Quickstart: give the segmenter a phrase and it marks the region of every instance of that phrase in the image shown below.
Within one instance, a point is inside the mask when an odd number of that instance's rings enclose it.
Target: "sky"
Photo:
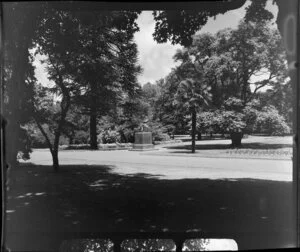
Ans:
[[[155,23],[152,15],[152,11],[143,11],[138,18],[137,21],[140,31],[135,34],[134,38],[137,44],[139,55],[139,64],[143,67],[143,72],[138,77],[138,81],[142,86],[148,82],[154,83],[158,80],[167,76],[170,72],[172,68],[176,66],[173,57],[177,50],[182,47],[178,45],[173,45],[169,42],[161,44],[156,43],[152,36],[154,31]],[[202,33],[206,32],[215,33],[225,28],[236,28],[239,22],[245,16],[245,9],[249,2],[247,2],[243,7],[235,10],[229,11],[224,14],[220,14],[213,18],[209,18],[207,23],[198,33]],[[47,77],[47,74],[45,70],[45,65],[40,63],[41,56],[36,56],[34,63],[36,67],[35,74],[39,82],[45,85],[51,85]],[[273,5],[271,0],[269,0],[267,7],[270,11],[272,11],[275,17],[277,16],[277,6]]]

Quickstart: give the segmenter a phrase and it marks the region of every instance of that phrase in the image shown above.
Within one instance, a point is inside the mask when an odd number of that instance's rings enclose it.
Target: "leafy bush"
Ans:
[[[30,125],[30,127],[28,131],[29,136],[32,149],[33,148],[49,148],[49,147],[44,136],[38,128],[33,124],[34,125]],[[52,144],[54,140],[54,135],[46,124],[45,124],[43,125],[42,125],[49,138],[51,142]],[[60,137],[59,144],[60,145],[68,145],[69,143],[69,141],[67,137],[63,135]]]
[[[106,130],[102,132],[98,138],[98,142],[100,139],[100,142],[105,144],[110,143],[114,143],[121,142],[121,137],[119,132],[115,130]]]
[[[77,131],[75,131],[75,134],[73,140],[73,144],[79,145],[80,144],[88,144],[89,142],[89,132],[81,130]]]
[[[285,121],[284,117],[279,114],[277,109],[273,106],[268,106],[258,113],[258,114],[255,126],[255,131],[259,133],[262,133],[270,135],[285,135],[290,133],[291,132],[290,128],[286,122]]]
[[[241,132],[249,134],[252,133],[261,133],[271,135],[285,135],[290,133],[290,128],[286,122],[283,116],[280,115],[277,109],[273,106],[267,106],[259,110],[260,105],[258,101],[254,100],[241,109],[240,104],[237,99],[230,99],[224,103],[225,105],[223,109],[210,112],[203,112],[197,116],[198,130],[200,132],[207,132],[211,130],[215,133],[230,134],[236,132]],[[234,107],[236,110],[228,110],[224,109],[225,107],[229,109]]]
[[[162,134],[157,134],[153,137],[154,141],[169,141],[171,139],[169,135],[165,133],[160,133]]]

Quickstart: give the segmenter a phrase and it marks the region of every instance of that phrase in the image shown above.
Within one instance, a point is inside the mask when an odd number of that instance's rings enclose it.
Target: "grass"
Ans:
[[[113,173],[111,166],[63,165],[59,173],[53,173],[51,166],[39,166],[28,163],[21,165],[10,173],[10,189],[7,194],[7,246],[14,251],[34,250],[39,251],[43,250],[56,251],[65,237],[80,237],[85,234],[108,232],[155,232],[159,234],[172,233],[196,233],[200,238],[206,235],[214,237],[232,238],[236,239],[240,249],[255,249],[285,247],[293,244],[294,234],[294,220],[292,214],[292,183],[246,179],[240,180],[219,180],[197,179],[163,180],[152,175],[136,173],[127,176]]]
[[[242,146],[239,148],[232,148],[231,141],[227,139],[209,140],[196,141],[196,153],[192,155],[209,157],[240,158],[251,158],[274,159],[286,159],[290,160],[293,154],[292,143],[292,137],[289,136],[285,137],[276,137],[250,136],[242,140]],[[187,154],[191,154],[191,144],[190,140],[180,144],[166,145],[165,148],[165,152],[172,155]]]

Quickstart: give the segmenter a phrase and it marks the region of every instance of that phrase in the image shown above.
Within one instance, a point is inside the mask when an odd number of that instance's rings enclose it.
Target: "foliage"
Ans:
[[[121,141],[121,137],[118,131],[114,130],[107,129],[109,130],[103,130],[105,131],[101,132],[98,138],[101,142],[101,143],[105,144],[110,143],[117,143]]]
[[[154,109],[153,120],[161,123],[165,127],[166,127],[168,132],[174,134],[185,134],[189,129],[189,118],[178,110],[175,105],[173,101],[174,101],[177,88],[180,82],[180,78],[176,75],[176,71],[174,68],[169,75],[164,79],[159,80],[156,84],[159,88],[160,92],[159,92],[154,105]]]
[[[174,103],[178,109],[191,113],[194,109],[199,110],[202,106],[202,108],[208,105],[208,104],[210,97],[210,92],[209,94],[210,89],[208,86],[192,79],[187,79],[180,82],[175,97]]]
[[[212,5],[205,3],[198,9],[172,10],[154,11],[153,14],[155,22],[155,30],[153,34],[154,39],[159,43],[164,43],[169,40],[172,44],[180,44],[187,47],[191,45],[192,41],[192,36],[199,30],[207,23],[209,17],[213,17],[219,14],[223,14],[228,11],[231,7],[229,3],[222,4],[222,3]],[[243,5],[245,1],[238,2],[239,7]],[[233,7],[237,8],[238,6]]]
[[[292,93],[292,88],[291,81],[289,81],[285,84],[276,86],[276,88],[267,90],[267,91],[263,93],[259,93],[259,97],[258,97],[262,105],[262,106],[266,106],[271,105],[275,107],[278,110],[279,114],[283,116],[290,127],[292,127],[293,115],[293,102],[295,99],[296,92]]]
[[[260,133],[264,133],[270,135],[285,135],[290,133],[290,129],[287,123],[285,122],[284,117],[279,114],[277,109],[273,106],[268,106],[263,108],[263,110],[258,113],[256,124],[256,131]]]
[[[202,66],[203,78],[211,87],[212,99],[212,105],[218,108],[229,98],[234,94],[235,97],[241,99],[244,105],[256,97],[258,92],[263,88],[268,87],[274,89],[286,82],[288,73],[287,70],[286,57],[285,53],[278,30],[274,29],[270,29],[267,23],[240,22],[237,29],[225,29],[220,31],[214,35],[208,33],[195,35],[192,45],[183,52],[181,57],[188,57],[193,58],[195,67]]]
[[[35,125],[36,124],[31,124],[30,127],[33,127],[27,131],[29,135],[31,143],[31,147],[34,148],[48,148],[48,144],[44,136],[41,132]],[[51,132],[47,124],[42,125],[42,126],[49,137],[49,139],[52,143],[54,140],[54,136]],[[69,143],[68,139],[66,137],[62,136],[59,141],[59,145],[68,145]]]
[[[70,143],[70,140],[69,143],[70,144],[88,144],[89,142],[89,132],[82,130],[76,130],[74,135],[73,138],[73,143]]]
[[[28,50],[32,44],[32,40],[35,29],[45,4],[41,3],[8,2],[1,5],[1,12],[3,20],[3,32],[6,35],[2,37],[3,48],[0,52],[4,63],[1,69],[3,79],[2,86],[1,98],[3,105],[1,112],[10,124],[6,129],[6,138],[10,140],[6,142],[6,156],[7,164],[13,167],[17,164],[17,155],[20,150],[28,158],[30,143],[26,131],[24,133],[25,125],[30,119],[31,113],[30,106],[32,81],[34,82],[33,68],[30,64],[30,56]]]
[[[236,99],[226,100],[227,108],[225,105],[222,109],[209,112],[204,112],[198,115],[198,130],[201,132],[205,132],[211,130],[215,133],[229,134],[233,132],[240,132],[249,134],[254,133],[266,134],[271,135],[284,135],[290,133],[290,129],[285,120],[283,116],[280,115],[277,109],[273,106],[266,106],[261,109],[259,102],[255,100],[248,104],[243,108],[235,106],[241,102]]]

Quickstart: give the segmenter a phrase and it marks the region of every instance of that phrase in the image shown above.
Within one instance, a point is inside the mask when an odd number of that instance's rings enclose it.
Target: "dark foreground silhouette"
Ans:
[[[112,234],[116,232],[124,234],[131,232],[141,233],[145,232],[163,234],[195,233],[201,238],[206,236],[236,239],[239,249],[252,249],[292,247],[295,235],[294,228],[295,221],[292,216],[292,183],[246,179],[240,180],[219,180],[197,179],[166,180],[162,177],[143,174],[124,175],[113,173],[113,167],[106,166],[64,165],[59,173],[53,173],[51,166],[37,166],[30,164],[22,165],[10,173],[10,190],[7,194],[7,226],[6,241],[7,247],[15,251],[33,250],[42,251],[56,251],[65,238],[103,238],[98,236],[107,232]]]

